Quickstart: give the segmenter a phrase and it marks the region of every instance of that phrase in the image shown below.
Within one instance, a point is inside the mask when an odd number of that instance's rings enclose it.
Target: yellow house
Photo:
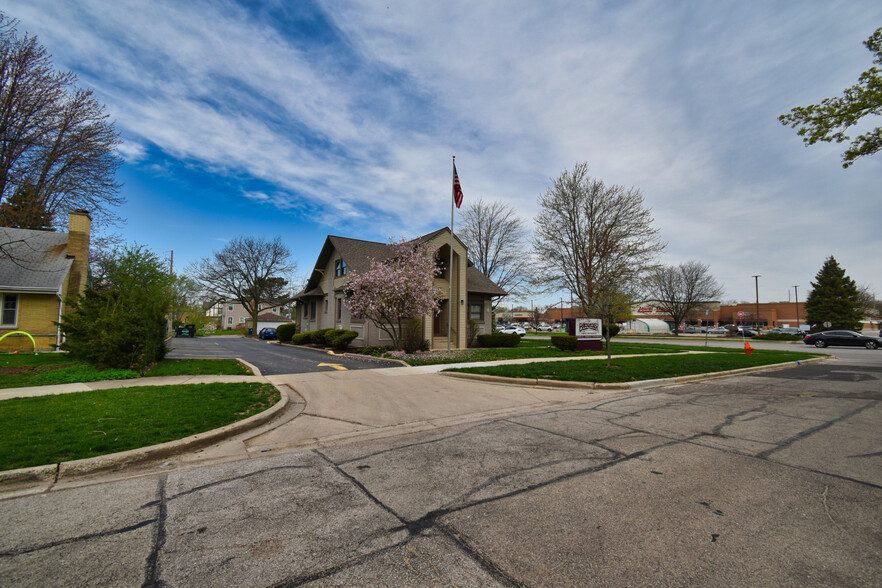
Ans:
[[[0,351],[32,351],[35,345],[38,351],[46,351],[61,343],[62,334],[56,323],[65,311],[64,299],[74,298],[84,291],[88,274],[91,218],[87,211],[77,210],[69,214],[68,232],[61,232],[8,228],[0,228],[0,332]]]
[[[350,329],[359,333],[352,346],[389,344],[392,340],[379,326],[368,320],[351,316],[346,300],[345,291],[350,271],[361,272],[368,270],[372,260],[381,261],[392,255],[392,249],[388,244],[328,235],[304,290],[294,297],[298,302],[297,321],[302,332],[328,328]],[[492,332],[492,298],[507,295],[504,290],[480,272],[468,259],[466,246],[454,234],[452,272],[447,267],[450,258],[451,230],[446,227],[416,239],[430,242],[444,263],[443,273],[435,278],[434,283],[444,294],[438,313],[422,317],[424,337],[433,349],[446,349],[448,345],[448,329],[451,334],[450,348],[466,348],[468,322],[473,321],[479,334]],[[451,288],[449,280],[452,275],[452,300],[449,295]]]

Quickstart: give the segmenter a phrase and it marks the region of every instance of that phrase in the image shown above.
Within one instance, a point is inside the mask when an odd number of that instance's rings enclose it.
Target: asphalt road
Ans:
[[[271,342],[236,336],[216,336],[212,337],[178,337],[170,340],[171,351],[167,357],[180,359],[191,358],[240,358],[258,367],[263,375],[294,374],[321,371],[369,369],[394,367],[398,364],[384,361],[347,357],[322,350],[279,345],[275,342]]]
[[[0,586],[579,586],[880,586],[882,575],[882,353],[864,351],[859,361],[846,359],[747,376],[640,391],[594,393],[583,403],[375,441],[343,444],[209,466],[150,474],[0,501]],[[456,379],[430,374],[431,382]]]

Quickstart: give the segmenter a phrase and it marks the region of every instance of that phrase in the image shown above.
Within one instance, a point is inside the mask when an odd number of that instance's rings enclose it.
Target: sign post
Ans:
[[[602,341],[602,320],[598,318],[578,318],[573,320],[571,335],[577,336],[577,350],[593,350],[597,351],[602,350],[603,346]]]

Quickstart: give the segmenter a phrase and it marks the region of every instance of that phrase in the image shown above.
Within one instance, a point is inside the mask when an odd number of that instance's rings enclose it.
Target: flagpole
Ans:
[[[454,307],[452,294],[453,272],[453,242],[454,220],[455,183],[455,155],[453,155],[452,183],[451,202],[451,221],[450,228],[451,232],[450,241],[450,249],[448,271],[449,290],[448,305],[448,323],[447,352],[451,350],[452,319]]]

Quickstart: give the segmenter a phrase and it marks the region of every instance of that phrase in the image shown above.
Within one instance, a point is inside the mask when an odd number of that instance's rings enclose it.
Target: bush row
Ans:
[[[803,337],[799,335],[784,333],[767,333],[769,334],[764,334],[753,337],[755,339],[761,340],[780,341],[802,341]]]
[[[329,346],[335,349],[345,349],[358,335],[357,331],[341,329],[322,329],[315,331],[311,331],[292,335],[290,342],[294,344],[301,345],[312,344],[316,345]]]
[[[296,323],[288,323],[280,325],[276,328],[277,337],[280,342],[287,343],[291,342],[293,336],[296,332]]]
[[[485,348],[508,347],[518,347],[521,338],[520,335],[514,334],[506,334],[495,332],[497,333],[478,335],[477,340],[478,346]]]

